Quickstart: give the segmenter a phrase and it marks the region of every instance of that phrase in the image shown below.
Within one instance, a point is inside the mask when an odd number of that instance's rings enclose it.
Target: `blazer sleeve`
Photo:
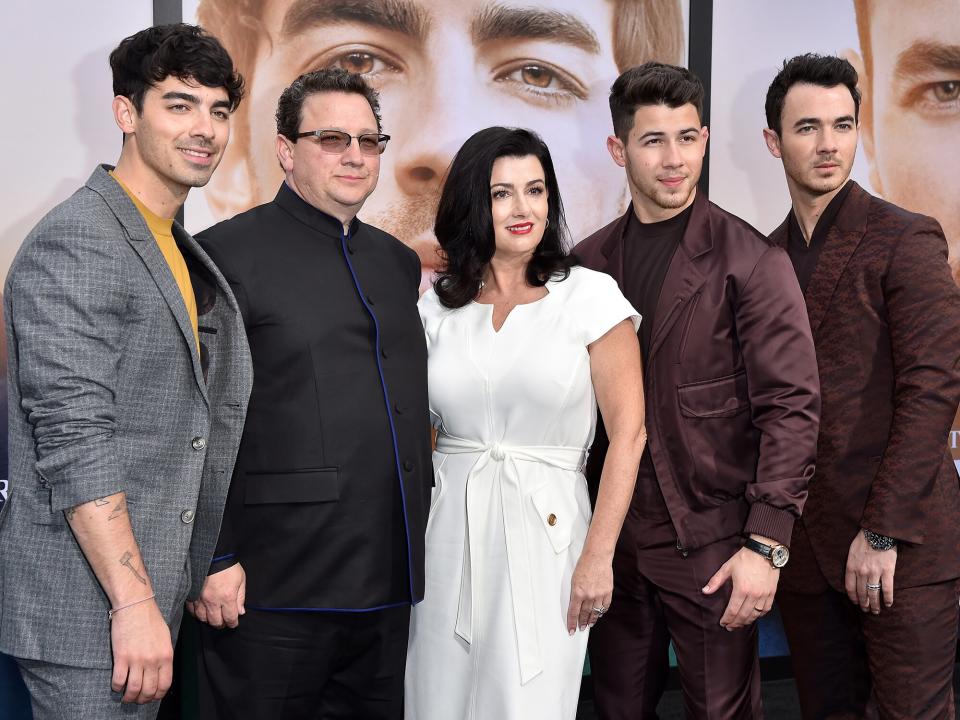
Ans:
[[[920,507],[932,505],[922,501],[930,498],[947,451],[946,441],[960,401],[960,334],[956,323],[960,313],[960,293],[948,270],[946,240],[938,222],[924,216],[915,221],[900,238],[891,258],[884,284],[884,301],[894,369],[893,413],[888,442],[872,486],[861,520],[861,527],[910,543],[923,543],[927,518],[920,516]]]
[[[236,482],[237,465],[235,465],[223,512],[217,544],[207,574],[215,574],[242,561],[239,552],[244,505],[242,496],[241,483]],[[227,260],[226,253],[221,251],[220,245],[200,235],[197,239],[202,247],[223,275],[235,297],[242,316],[245,328],[249,328],[249,309],[246,290]]]
[[[744,360],[753,423],[760,433],[759,457],[754,481],[747,486],[745,496],[751,508],[743,531],[771,538],[783,544],[790,544],[794,521],[800,516],[814,470],[820,413],[820,388],[814,345],[804,300],[788,256],[781,248],[771,247],[763,253],[741,291],[736,308],[736,327]]]
[[[32,427],[37,458],[36,469],[51,492],[51,510],[56,512],[122,491],[127,479],[121,476],[114,443],[116,421],[115,398],[123,343],[121,335],[129,299],[120,252],[105,234],[110,231],[89,219],[64,217],[47,221],[25,244],[6,283],[6,299],[18,361],[18,373],[10,380],[19,386],[22,409]]]

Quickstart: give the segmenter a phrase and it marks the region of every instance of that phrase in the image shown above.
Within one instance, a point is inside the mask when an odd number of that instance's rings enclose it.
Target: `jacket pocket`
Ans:
[[[578,515],[578,508],[575,499],[571,496],[566,496],[552,485],[548,484],[531,494],[531,499],[540,522],[554,550],[558,554],[570,547],[574,523]]]
[[[733,417],[749,408],[749,397],[745,369],[735,374],[714,379],[678,385],[678,401],[682,416],[693,418],[718,418]]]
[[[245,504],[271,504],[328,502],[339,500],[339,467],[330,467],[281,471],[248,471],[245,476],[244,499]]]

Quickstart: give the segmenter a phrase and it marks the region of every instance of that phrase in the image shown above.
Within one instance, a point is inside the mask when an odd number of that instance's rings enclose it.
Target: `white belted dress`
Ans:
[[[498,333],[492,328],[492,305],[472,303],[453,311],[442,306],[431,288],[419,303],[429,354],[429,389],[431,416],[439,435],[433,459],[436,481],[426,533],[426,587],[424,601],[413,609],[406,675],[405,703],[407,720],[574,720],[587,642],[586,631],[569,636],[565,624],[571,577],[582,548],[591,514],[583,470],[596,425],[596,406],[587,347],[624,319],[632,319],[636,329],[641,319],[609,276],[576,266],[566,280],[549,282],[545,298],[513,308]]]

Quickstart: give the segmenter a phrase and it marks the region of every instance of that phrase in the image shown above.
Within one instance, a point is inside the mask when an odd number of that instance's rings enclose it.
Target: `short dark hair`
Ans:
[[[614,130],[617,137],[626,142],[633,126],[635,113],[638,107],[645,105],[666,105],[671,108],[678,108],[687,104],[693,104],[701,121],[703,116],[704,87],[698,77],[685,68],[658,62],[647,62],[642,65],[626,70],[616,80],[611,88],[609,101]]]
[[[526,281],[533,286],[542,286],[552,278],[566,278],[578,259],[566,251],[569,236],[555,172],[548,148],[539,136],[530,130],[500,127],[491,127],[477,132],[468,139],[456,154],[447,172],[440,198],[434,230],[446,263],[433,285],[442,304],[450,308],[462,307],[476,298],[480,290],[483,273],[496,249],[491,208],[490,182],[494,163],[498,158],[535,156],[542,164],[548,197],[548,222],[543,236],[526,268]]]
[[[375,117],[378,133],[382,129],[378,94],[360,74],[351,73],[341,68],[328,68],[305,73],[299,76],[291,85],[284,89],[279,99],[276,114],[277,132],[295,143],[302,119],[303,104],[309,96],[320,93],[333,92],[358,94],[366,99]]]
[[[779,137],[782,131],[782,115],[787,93],[794,84],[803,83],[829,88],[844,85],[850,92],[855,104],[855,120],[859,121],[859,114],[861,95],[857,87],[858,75],[853,66],[845,59],[835,56],[807,53],[792,58],[786,61],[768,88],[765,105],[767,127],[775,131]]]
[[[138,113],[142,113],[144,96],[148,89],[171,75],[185,81],[192,80],[206,87],[225,89],[228,95],[230,110],[234,111],[241,101],[244,91],[243,78],[236,70],[230,56],[218,40],[197,26],[180,23],[150,27],[126,38],[111,52],[109,60],[113,75],[113,93],[130,99]]]

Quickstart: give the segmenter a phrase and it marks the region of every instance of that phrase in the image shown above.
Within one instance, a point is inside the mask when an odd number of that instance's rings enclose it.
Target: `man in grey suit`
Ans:
[[[0,524],[0,649],[15,658],[31,696],[35,719],[152,718],[171,681],[173,646],[185,599],[198,597],[213,554],[252,382],[249,354],[238,306],[222,276],[195,242],[173,219],[191,188],[207,183],[229,138],[230,116],[242,97],[242,81],[221,44],[194,26],[176,25],[150,28],[125,39],[110,56],[114,86],[113,115],[124,136],[117,168],[98,166],[84,187],[48,214],[26,238],[8,274],[4,292],[8,356],[10,485]]]

